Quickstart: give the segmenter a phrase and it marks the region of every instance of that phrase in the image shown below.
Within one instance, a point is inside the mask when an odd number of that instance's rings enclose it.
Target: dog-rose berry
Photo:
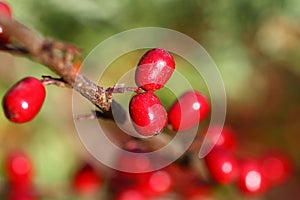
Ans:
[[[161,103],[159,99],[154,93],[150,92],[143,92],[145,93],[140,93],[132,97],[131,102],[130,100],[129,110],[132,121],[135,128],[141,135],[146,136],[152,136],[160,133],[166,124],[167,122],[167,113],[165,109]]]
[[[9,4],[3,1],[0,1],[0,13],[1,17],[5,17],[9,20],[13,19],[12,18],[12,12],[10,7]],[[4,29],[0,26],[0,43],[4,43],[4,44],[9,42],[9,37],[6,33]]]
[[[200,123],[208,114],[210,110],[210,106],[208,101],[204,95],[199,92],[192,90],[193,91],[188,91],[186,92],[176,100],[170,108],[168,112],[168,117],[169,121],[172,126],[173,129],[177,131],[185,131],[190,129]]]
[[[140,60],[136,69],[135,76],[135,81],[138,87],[140,87],[145,90],[148,91],[153,91],[158,90],[163,87],[170,78],[175,68],[175,63],[174,59],[171,54],[167,51],[163,49],[159,48],[155,48],[146,52]]]
[[[45,88],[41,81],[33,77],[26,77],[18,82],[10,88],[4,97],[2,103],[3,109],[7,118],[11,121],[17,123],[22,123],[27,122],[33,119],[37,114],[40,110],[44,101],[45,97]]]

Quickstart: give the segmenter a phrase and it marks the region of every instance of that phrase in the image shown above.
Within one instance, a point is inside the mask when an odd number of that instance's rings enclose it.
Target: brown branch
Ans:
[[[106,89],[94,83],[82,74],[78,73],[76,68],[73,67],[72,59],[80,55],[80,51],[79,48],[67,43],[55,41],[43,38],[42,36],[31,30],[19,22],[14,20],[10,20],[0,16],[0,23],[2,28],[6,30],[6,33],[19,43],[20,43],[20,46],[7,45],[0,50],[5,50],[11,53],[26,54],[32,59],[46,66],[60,76],[64,81],[96,106],[102,111],[105,112],[109,111],[112,100],[111,93],[105,91]]]

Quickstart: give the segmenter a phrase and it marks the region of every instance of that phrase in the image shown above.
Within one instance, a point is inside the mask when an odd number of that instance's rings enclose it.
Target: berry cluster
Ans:
[[[159,99],[154,93],[157,90],[161,89],[167,82],[170,78],[175,68],[175,62],[172,56],[166,50],[159,48],[155,48],[145,53],[140,60],[136,69],[135,76],[135,81],[138,87],[144,90],[146,92],[139,92],[142,90],[137,90],[137,94],[130,99],[129,112],[135,128],[142,136],[152,136],[160,133],[167,124],[169,122],[174,130],[179,131],[185,131],[195,126],[206,117],[209,112],[210,108],[208,101],[202,94],[196,91],[188,91],[181,96],[171,107],[168,112],[165,109]]]
[[[160,169],[154,170],[155,164],[150,157],[147,157],[142,154],[134,155],[122,154],[121,153],[117,159],[117,165],[123,169],[129,169],[135,171],[145,170],[150,172],[136,173],[132,173],[114,170],[112,175],[109,179],[109,192],[113,195],[113,199],[120,200],[126,200],[135,199],[139,200],[167,198],[168,199],[178,199],[178,197],[182,197],[182,199],[192,199],[199,195],[208,196],[209,191],[206,183],[200,181],[199,177],[196,172],[191,169],[186,161],[180,160]],[[144,151],[140,149],[131,149],[130,151],[142,153]]]
[[[235,136],[233,131],[226,127],[222,131],[216,145],[213,149],[203,160],[211,179],[203,178],[203,174],[191,165],[191,154],[187,153],[185,156],[173,163],[161,169],[151,171],[155,165],[149,158],[142,155],[134,156],[128,156],[128,154],[120,154],[117,158],[118,165],[127,168],[139,170],[149,170],[149,172],[139,173],[131,173],[114,170],[105,176],[103,171],[94,167],[86,162],[80,167],[76,169],[70,180],[70,192],[78,197],[87,197],[91,199],[98,198],[103,192],[112,199],[119,200],[129,200],[134,199],[141,200],[162,198],[167,197],[170,199],[214,199],[214,187],[216,183],[220,185],[226,185],[233,184],[245,195],[263,195],[271,188],[284,183],[288,180],[292,172],[292,164],[288,156],[278,151],[270,151],[258,158],[244,159],[238,159],[234,152],[236,152],[235,143]],[[34,169],[33,164],[28,155],[24,151],[16,150],[9,153],[6,157],[4,163],[4,170],[6,175],[7,191],[7,196],[9,200],[33,200],[40,199],[39,188],[34,185]],[[133,149],[134,152],[144,152],[139,149]]]
[[[233,130],[227,127],[220,129],[220,127],[215,127],[210,133],[209,138],[215,145],[213,148],[204,159],[208,170],[212,178],[218,183],[224,185],[235,183],[242,193],[249,195],[259,195],[264,193],[272,187],[283,183],[291,176],[292,170],[292,164],[289,158],[284,154],[278,151],[269,151],[259,158],[239,158],[235,153],[237,149],[235,134]],[[220,137],[217,130],[222,130]]]
[[[150,158],[144,156],[143,154],[135,156],[130,156],[126,154],[120,154],[117,160],[118,166],[122,166],[123,169],[129,169],[138,171],[145,170],[151,171],[147,173],[131,173],[118,171],[114,171],[113,175],[108,179],[110,191],[114,198],[112,199],[123,200],[138,199],[138,200],[162,198],[167,197],[173,199],[214,199],[214,186],[218,185],[225,186],[231,185],[239,189],[241,194],[249,196],[263,195],[271,188],[284,183],[291,177],[292,171],[292,163],[289,157],[280,151],[269,151],[257,158],[242,158],[238,155],[236,155],[237,149],[236,135],[235,131],[228,127],[214,127],[208,137],[215,145],[209,153],[203,160],[203,166],[209,174],[204,175],[198,172],[199,169],[192,166],[192,152],[187,152],[184,157],[169,165],[159,170],[151,170],[155,165]],[[143,151],[139,149],[129,150],[142,153]],[[221,135],[218,134],[221,129]],[[209,178],[202,178],[209,176]]]

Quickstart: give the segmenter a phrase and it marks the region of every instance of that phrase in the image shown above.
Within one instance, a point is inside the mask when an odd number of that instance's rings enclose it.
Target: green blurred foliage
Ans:
[[[296,166],[300,165],[299,154],[299,142],[300,86],[299,82],[300,70],[299,66],[300,50],[300,1],[294,0],[230,0],[226,1],[190,0],[125,0],[121,1],[87,0],[83,1],[67,0],[54,0],[40,1],[32,0],[16,1],[10,0],[14,16],[18,20],[48,37],[73,43],[81,47],[86,56],[98,43],[115,34],[133,28],[151,26],[165,27],[179,31],[198,41],[209,53],[219,68],[223,78],[227,93],[228,103],[227,123],[235,128],[240,134],[241,154],[252,155],[258,154],[264,149],[274,147],[280,147],[295,158]],[[14,148],[23,148],[31,154],[37,171],[36,181],[42,185],[61,185],[68,184],[70,175],[80,160],[87,157],[78,139],[72,119],[71,104],[72,93],[66,89],[62,89],[49,86],[47,90],[47,99],[39,116],[30,123],[22,125],[16,125],[7,121],[2,113],[0,117],[0,135],[1,149],[0,158],[3,158],[6,152]],[[0,54],[0,97],[4,96],[6,90],[15,82],[25,76],[32,76],[39,77],[45,74],[54,74],[47,69],[27,59]],[[114,84],[110,74],[114,74],[113,69],[124,66],[132,67],[136,64],[141,51],[136,54],[127,55],[113,63],[110,70],[106,72],[108,81],[102,80],[107,84]],[[280,199],[288,193],[300,195],[296,188],[300,181],[290,184],[277,192],[273,191],[265,199]],[[198,89],[207,93],[205,84],[193,75],[192,67],[182,59],[175,57],[182,66],[189,66],[185,74]],[[168,91],[159,91],[164,105],[170,105],[174,98],[167,95]]]

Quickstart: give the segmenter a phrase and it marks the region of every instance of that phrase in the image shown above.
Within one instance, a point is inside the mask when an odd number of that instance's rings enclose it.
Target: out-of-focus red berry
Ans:
[[[273,186],[281,184],[288,180],[290,177],[292,173],[292,162],[290,158],[286,155],[278,151],[272,151],[265,154],[261,157],[261,171],[262,173],[270,183]]]
[[[196,91],[187,91],[175,101],[168,111],[168,119],[174,130],[179,131],[185,131],[190,129],[198,124],[208,115],[210,108],[209,102],[208,101],[205,96],[200,93]]]
[[[204,136],[207,137],[209,143],[214,144],[214,147],[221,147],[226,149],[232,151],[232,152],[236,150],[237,143],[236,140],[236,135],[234,131],[234,130],[227,126],[221,127],[223,126],[215,126],[207,130],[206,129]]]
[[[160,196],[166,194],[171,191],[171,190],[173,187],[173,180],[170,173],[168,172],[167,168],[166,168],[155,171],[151,172],[150,171],[145,182],[141,184],[140,190],[144,191],[145,194],[150,197],[155,197]]]
[[[86,165],[82,167],[79,171],[76,172],[73,178],[73,187],[75,191],[76,192],[82,195],[88,195],[97,193],[101,188],[102,184],[103,184],[103,180],[99,173],[95,171],[95,170],[91,165],[87,164]]]
[[[262,173],[260,163],[256,160],[245,160],[240,163],[240,174],[238,180],[238,186],[242,193],[246,194],[247,195],[261,195],[265,193],[269,188],[269,184],[268,182]]]
[[[28,187],[32,184],[33,178],[33,167],[32,162],[27,154],[26,155],[23,151],[17,150],[8,154],[5,165],[8,182],[10,183],[11,187],[18,188]]]
[[[219,147],[215,147],[208,153],[204,159],[209,172],[215,181],[221,184],[229,184],[236,180],[237,177],[239,173],[239,170],[238,163],[233,154],[226,149],[224,148]]]

